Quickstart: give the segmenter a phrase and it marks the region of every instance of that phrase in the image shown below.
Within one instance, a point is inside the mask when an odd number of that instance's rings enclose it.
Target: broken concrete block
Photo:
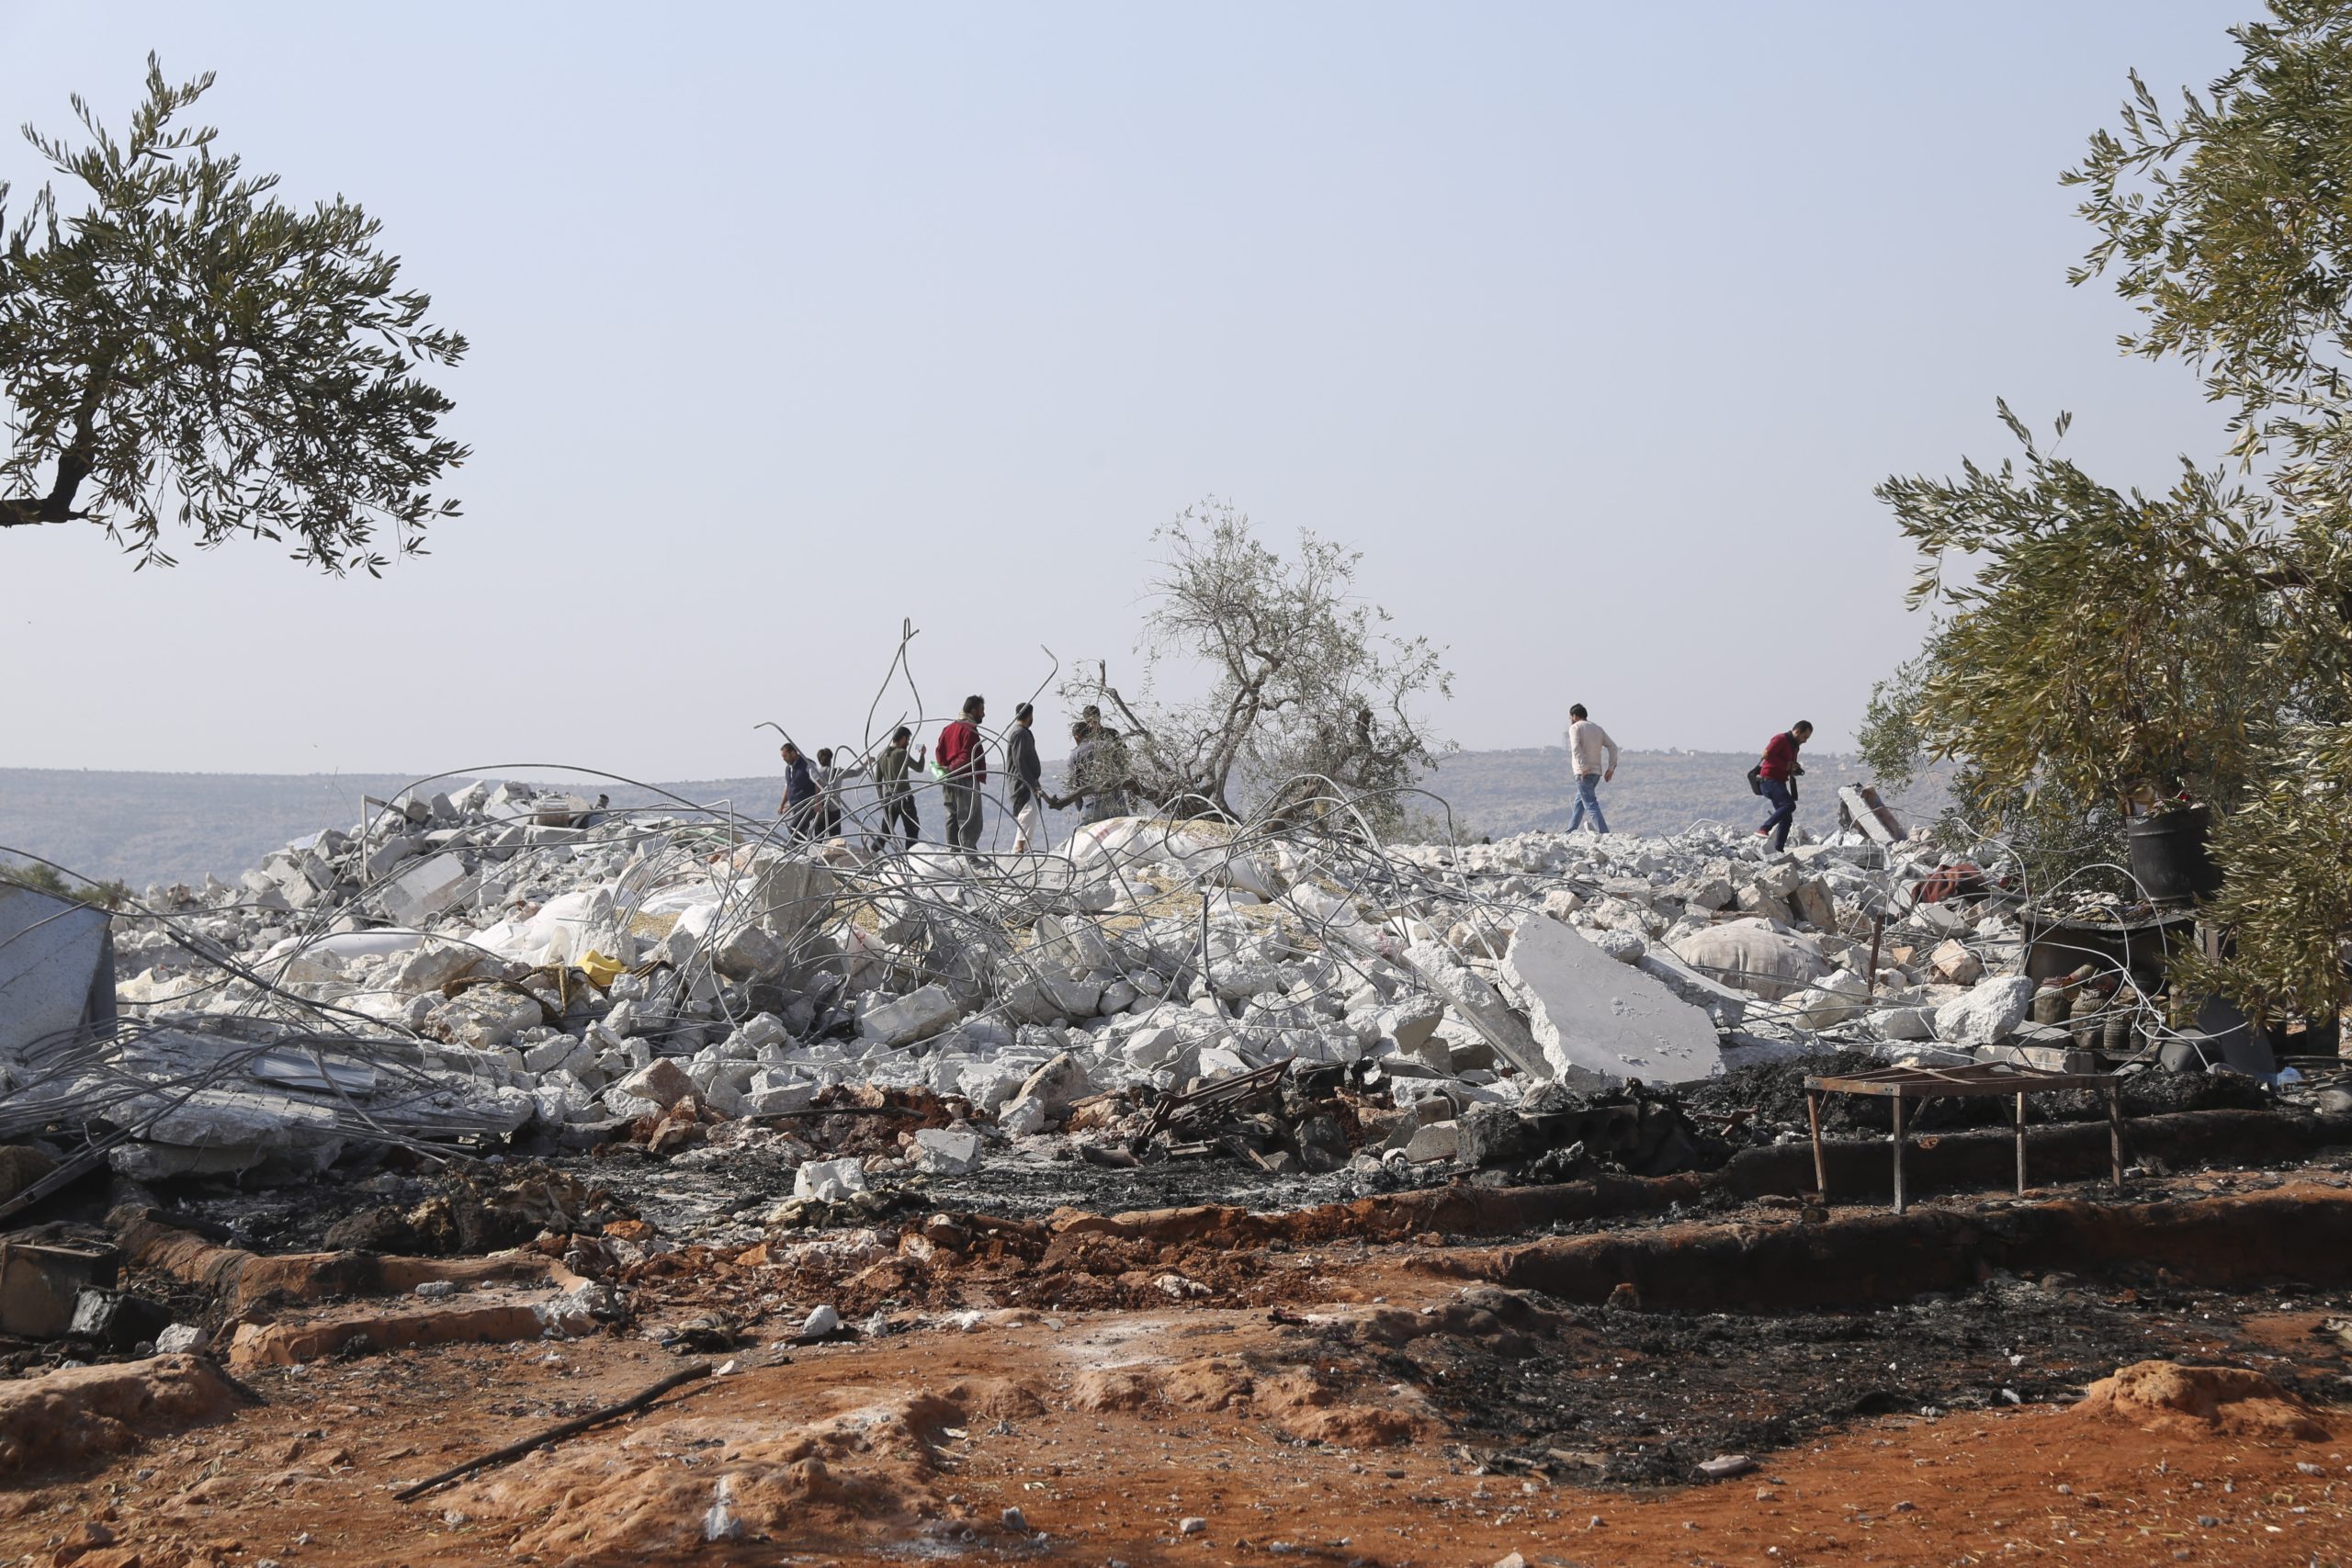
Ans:
[[[481,949],[458,942],[430,941],[388,962],[384,984],[391,989],[411,994],[439,990],[451,982],[495,965],[496,961]]]
[[[1043,1101],[1017,1098],[1001,1111],[998,1117],[998,1123],[1008,1134],[1026,1136],[1044,1131],[1049,1119]]]
[[[859,1021],[861,1037],[895,1047],[926,1039],[955,1022],[962,1010],[945,987],[933,982],[897,999],[865,1011]]]
[[[1555,1069],[1545,1053],[1485,978],[1459,964],[1449,950],[1436,944],[1418,944],[1404,953],[1404,962],[1452,1004],[1455,1011],[1476,1031],[1482,1039],[1524,1074],[1538,1079],[1548,1077]],[[1555,921],[1544,920],[1553,931],[1599,956],[1580,936]]]
[[[1975,953],[1957,940],[1947,940],[1935,949],[1930,957],[1930,969],[1937,978],[1948,984],[1970,986],[1983,975],[1983,964]]]
[[[1575,931],[1554,921],[1531,917],[1521,921],[1511,941],[1502,971],[1528,1003],[1531,1032],[1555,1073],[1616,1079],[1631,1077],[1672,1083],[1705,1078],[1717,1071],[1721,1059],[1713,1024],[1706,1013],[1683,1001],[1646,974],[1615,962]]]
[[[1045,991],[1056,1013],[1062,1018],[1080,1020],[1097,1016],[1103,989],[1101,985],[1087,979],[1049,976],[1043,982]]]
[[[198,1325],[174,1322],[156,1335],[155,1346],[158,1355],[199,1353],[210,1343],[209,1332]]]
[[[415,856],[422,850],[422,840],[412,836],[397,835],[384,840],[370,851],[363,863],[367,880],[372,882],[382,878],[395,866]]]
[[[815,1083],[795,1078],[779,1079],[776,1075],[763,1073],[755,1076],[751,1085],[743,1091],[741,1115],[754,1118],[783,1116],[806,1108],[813,1102],[817,1089]]]
[[[1838,928],[1833,897],[1826,883],[1816,876],[1800,881],[1790,895],[1790,903],[1803,922],[1821,931],[1836,931]]]
[[[571,1056],[582,1049],[583,1043],[569,1035],[560,1034],[526,1047],[523,1052],[523,1066],[531,1073],[541,1074],[565,1067]]]
[[[478,986],[432,1009],[431,1021],[453,1041],[485,1051],[506,1043],[522,1032],[543,1024],[545,1015],[537,999],[498,987]]]
[[[2029,1010],[2036,983],[2023,976],[2007,976],[1984,981],[1962,996],[1943,1004],[1936,1012],[1935,1032],[1938,1041],[1951,1046],[1975,1047],[1996,1044],[2015,1033]]]
[[[807,1161],[797,1168],[795,1176],[794,1197],[831,1202],[840,1201],[853,1194],[868,1190],[868,1185],[860,1161],[853,1157],[821,1161]]]
[[[383,888],[380,895],[386,913],[396,924],[413,925],[457,905],[468,893],[469,874],[458,855],[444,852],[409,866]]]
[[[1935,1009],[1917,1006],[1887,1008],[1869,1015],[1866,1023],[1882,1041],[1897,1042],[1921,1042],[1934,1039]]]
[[[1791,1021],[1796,1027],[1810,1030],[1828,1029],[1855,1020],[1867,1010],[1871,991],[1867,981],[1850,971],[1838,968],[1788,1001],[1792,1013]]]
[[[1184,1042],[1179,1031],[1169,1025],[1152,1025],[1137,1032],[1121,1047],[1121,1054],[1131,1066],[1146,1071],[1167,1066],[1182,1053]]]
[[[1636,965],[1648,949],[1643,938],[1626,930],[1610,929],[1591,932],[1588,939],[1591,944],[1615,961]]]
[[[1684,963],[1666,946],[1650,947],[1638,960],[1636,965],[1686,1003],[1706,1010],[1719,1030],[1736,1028],[1744,1021],[1750,997],[1702,975]]]
[[[978,1170],[983,1162],[981,1138],[973,1132],[944,1129],[922,1129],[914,1134],[913,1164],[921,1170],[942,1175],[966,1175]]]
[[[803,859],[778,857],[762,862],[756,870],[754,905],[761,925],[790,945],[808,928],[821,921],[830,913],[837,886],[836,875],[829,867]]]
[[[1449,1120],[1425,1123],[1416,1128],[1404,1147],[1405,1157],[1415,1164],[1454,1159],[1458,1147],[1457,1122]]]
[[[1385,1032],[1396,1040],[1400,1050],[1407,1054],[1419,1054],[1434,1033],[1444,1015],[1444,1007],[1435,998],[1417,992],[1399,998],[1382,1017]]]
[[[1478,1168],[1514,1164],[1540,1151],[1544,1144],[1540,1134],[1524,1121],[1515,1108],[1500,1105],[1475,1105],[1464,1111],[1455,1124],[1456,1134],[1455,1163],[1466,1168]]]
[[[1063,1051],[1035,1069],[1023,1083],[1015,1098],[1017,1101],[1038,1101],[1049,1117],[1058,1119],[1074,1101],[1096,1092],[1084,1069],[1071,1054]]]
[[[978,1113],[991,1114],[1019,1093],[1024,1077],[1015,1067],[999,1062],[975,1062],[963,1068],[959,1079],[960,1091]]]
[[[1736,891],[1728,880],[1719,875],[1697,880],[1683,886],[1682,897],[1691,908],[1710,912],[1736,905],[1737,897]]]
[[[788,960],[789,951],[785,942],[756,924],[745,923],[731,928],[712,948],[711,962],[720,974],[736,980],[763,979],[776,975]]]
[[[616,1087],[618,1093],[651,1102],[664,1111],[682,1100],[697,1095],[696,1086],[687,1073],[670,1058],[659,1058],[624,1077]]]

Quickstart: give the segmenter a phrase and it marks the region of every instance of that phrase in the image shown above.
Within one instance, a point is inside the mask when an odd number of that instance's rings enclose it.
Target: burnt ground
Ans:
[[[1799,1226],[1786,1203],[1491,1235],[1469,1247],[1439,1234],[1273,1233],[1214,1217],[1116,1235],[1037,1225],[992,1241],[969,1217],[930,1229],[920,1206],[879,1223],[769,1235],[758,1247],[658,1250],[610,1278],[632,1297],[628,1316],[560,1341],[352,1348],[316,1361],[237,1368],[261,1403],[86,1465],[8,1477],[0,1545],[44,1564],[89,1521],[138,1546],[141,1568],[290,1564],[853,1561],[957,1558],[1204,1564],[1302,1554],[1338,1565],[1490,1562],[1513,1551],[1546,1564],[1955,1562],[2055,1548],[2072,1563],[2341,1562],[2352,1549],[2352,1409],[2344,1342],[2324,1326],[2352,1305],[2352,1285],[2205,1282],[2127,1262],[2096,1275],[1986,1273],[1974,1286],[1876,1307],[1774,1309],[1766,1278],[1724,1271],[1722,1310],[1648,1311],[1492,1285],[1514,1253],[1589,1243],[1532,1238],[1585,1234],[1681,1255],[1701,1238]],[[2084,1427],[2068,1411],[2089,1382],[2151,1358],[2260,1370],[2335,1426],[2325,1442]],[[659,1410],[410,1506],[393,1487],[643,1387],[696,1358],[739,1370]],[[2352,1213],[2352,1179],[2313,1165],[2288,1176],[2243,1170],[2153,1179],[2115,1201],[2086,1186],[2047,1197],[2120,1209],[2293,1202]],[[632,1205],[713,1172],[628,1157],[595,1164]],[[807,1312],[823,1303],[871,1330],[840,1345],[788,1344]],[[414,1311],[406,1302],[264,1306],[248,1319],[296,1323],[312,1312]],[[1802,1221],[1829,1241],[1883,1217],[1864,1204]],[[1711,1483],[1696,1466],[1723,1452],[1754,1455],[1759,1474]],[[2007,1196],[1956,1196],[1931,1206],[1988,1217],[2018,1207]],[[714,1497],[741,1511],[741,1533],[707,1535]]]
[[[2017,1280],[1871,1312],[1654,1314],[1607,1307],[1567,1307],[1553,1344],[1536,1343],[1521,1355],[1473,1337],[1429,1337],[1379,1359],[1379,1375],[1425,1385],[1444,1406],[1465,1450],[1490,1472],[1534,1473],[1589,1486],[1693,1484],[1702,1462],[1722,1454],[1775,1455],[1871,1416],[1922,1416],[2071,1402],[2085,1385],[2132,1361],[2177,1359],[2261,1367],[2284,1386],[2325,1404],[2352,1396],[2340,1349],[2332,1341],[2298,1347],[2302,1365],[2277,1347],[2275,1322],[2343,1303],[2276,1289],[2242,1293],[2102,1288],[2052,1275],[2047,1283]]]
[[[1500,1171],[1470,1176],[1445,1163],[1370,1174],[1271,1175],[1233,1157],[1162,1161],[1124,1170],[1090,1165],[1067,1145],[1010,1157],[1000,1148],[981,1173],[953,1179],[895,1173],[876,1179],[876,1216],[946,1208],[1034,1220],[1068,1207],[1103,1213],[1216,1203],[1256,1210],[1299,1207],[1472,1179],[1500,1185],[1512,1179]],[[650,1156],[640,1144],[617,1144],[590,1154],[548,1154],[537,1161],[499,1156],[480,1164],[489,1174],[535,1165],[567,1173],[620,1213],[643,1217],[669,1236],[741,1247],[761,1239],[768,1214],[791,1197],[797,1152],[759,1144],[692,1149],[681,1157]],[[178,1223],[217,1240],[269,1252],[331,1248],[335,1226],[379,1207],[413,1207],[447,1187],[441,1162],[393,1148],[366,1163],[342,1166],[300,1187],[248,1187],[231,1179],[181,1182],[158,1197]],[[1756,1065],[1669,1092],[1694,1115],[1754,1114],[1722,1137],[1735,1150],[1806,1134],[1805,1076],[1861,1070],[1883,1065],[1863,1053],[1843,1053],[1805,1061]],[[2261,1085],[2239,1075],[2145,1072],[2125,1079],[2127,1114],[2276,1106]],[[813,1121],[796,1129],[823,1158],[887,1149],[899,1124],[842,1117]],[[1917,1134],[2007,1125],[2007,1101],[1982,1099],[1929,1100],[1914,1108],[1909,1123]],[[1886,1102],[1860,1096],[1827,1096],[1824,1106],[1824,1134],[1835,1139],[1884,1137],[1891,1124]],[[50,1215],[96,1224],[122,1196],[99,1177],[79,1185],[50,1211]],[[2037,1122],[2103,1120],[2105,1106],[2094,1094],[2080,1092],[2033,1097],[2030,1119]]]

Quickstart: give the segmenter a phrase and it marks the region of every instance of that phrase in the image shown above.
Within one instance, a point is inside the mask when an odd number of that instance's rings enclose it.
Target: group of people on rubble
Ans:
[[[1809,721],[1802,720],[1769,739],[1759,763],[1747,774],[1752,791],[1765,798],[1771,810],[1756,833],[1770,839],[1773,851],[1784,850],[1798,802],[1795,780],[1804,772],[1798,761],[1799,750],[1815,730]],[[1576,783],[1576,801],[1567,830],[1577,831],[1589,817],[1597,834],[1610,831],[1598,795],[1599,784],[1612,781],[1620,761],[1619,747],[1602,728],[1590,721],[1586,705],[1579,703],[1571,705],[1566,741]]]
[[[867,762],[836,761],[836,748],[820,748],[812,761],[793,740],[780,747],[786,777],[779,814],[796,840],[822,840],[842,836],[850,785],[871,778],[876,807],[874,819],[858,824],[872,848],[895,840],[910,847],[922,838],[918,792],[933,784],[940,791],[947,846],[967,855],[978,855],[989,775],[984,696],[967,697],[956,718],[941,728],[927,759],[910,727],[901,725]],[[1119,732],[1103,722],[1099,706],[1090,705],[1070,728],[1072,748],[1065,772],[1066,793],[1057,796],[1045,787],[1043,764],[1034,730],[1036,716],[1032,703],[1019,703],[1000,743],[1008,791],[1003,804],[1014,825],[1014,855],[1049,848],[1050,829],[1045,811],[1079,806],[1082,825],[1134,814],[1136,787],[1129,754]]]

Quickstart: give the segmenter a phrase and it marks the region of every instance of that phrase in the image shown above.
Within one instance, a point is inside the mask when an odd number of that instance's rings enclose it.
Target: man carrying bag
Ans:
[[[1757,831],[1758,836],[1770,836],[1774,852],[1785,850],[1788,832],[1794,817],[1797,801],[1795,779],[1804,772],[1798,761],[1799,750],[1814,731],[1809,721],[1801,721],[1768,741],[1761,761],[1748,774],[1752,791],[1766,797],[1773,809]]]

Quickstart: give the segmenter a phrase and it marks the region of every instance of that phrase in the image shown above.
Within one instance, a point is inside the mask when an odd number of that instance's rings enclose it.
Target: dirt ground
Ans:
[[[44,1469],[36,1454],[0,1492],[0,1553],[93,1568],[232,1564],[756,1562],[948,1560],[1223,1564],[1283,1558],[1360,1564],[1623,1564],[2344,1562],[2352,1549],[2352,1352],[2332,1328],[2343,1292],[2295,1281],[2209,1285],[2165,1269],[1991,1270],[1973,1286],[1878,1306],[1663,1312],[1501,1287],[1514,1247],[1434,1236],[1256,1244],[1164,1222],[1156,1238],[1090,1231],[1065,1219],[1057,1235],[910,1224],[894,1247],[855,1230],[754,1249],[657,1252],[626,1271],[634,1318],[575,1337],[379,1350],[365,1340],[319,1361],[233,1369],[258,1401],[191,1423],[153,1420],[123,1453]],[[2266,1375],[2293,1418],[2265,1424],[2215,1413],[2076,1409],[2084,1387],[2127,1364],[2157,1360],[2231,1367]],[[404,1504],[398,1488],[700,1363],[729,1368],[632,1416]],[[2187,1211],[2249,1197],[2352,1202],[2352,1179],[2312,1170],[2201,1174],[2134,1197]],[[874,1332],[839,1344],[789,1342],[820,1302]],[[1801,1223],[1766,1207],[1681,1225],[1666,1246],[1705,1231]],[[282,1307],[280,1327],[322,1312],[413,1307],[408,1300]],[[1744,1452],[1755,1469],[1707,1480],[1702,1462]],[[1805,1218],[1831,1230],[1869,1217],[1860,1209]],[[1996,1217],[1996,1200],[1947,1201]],[[486,1283],[443,1304],[490,1300]]]

